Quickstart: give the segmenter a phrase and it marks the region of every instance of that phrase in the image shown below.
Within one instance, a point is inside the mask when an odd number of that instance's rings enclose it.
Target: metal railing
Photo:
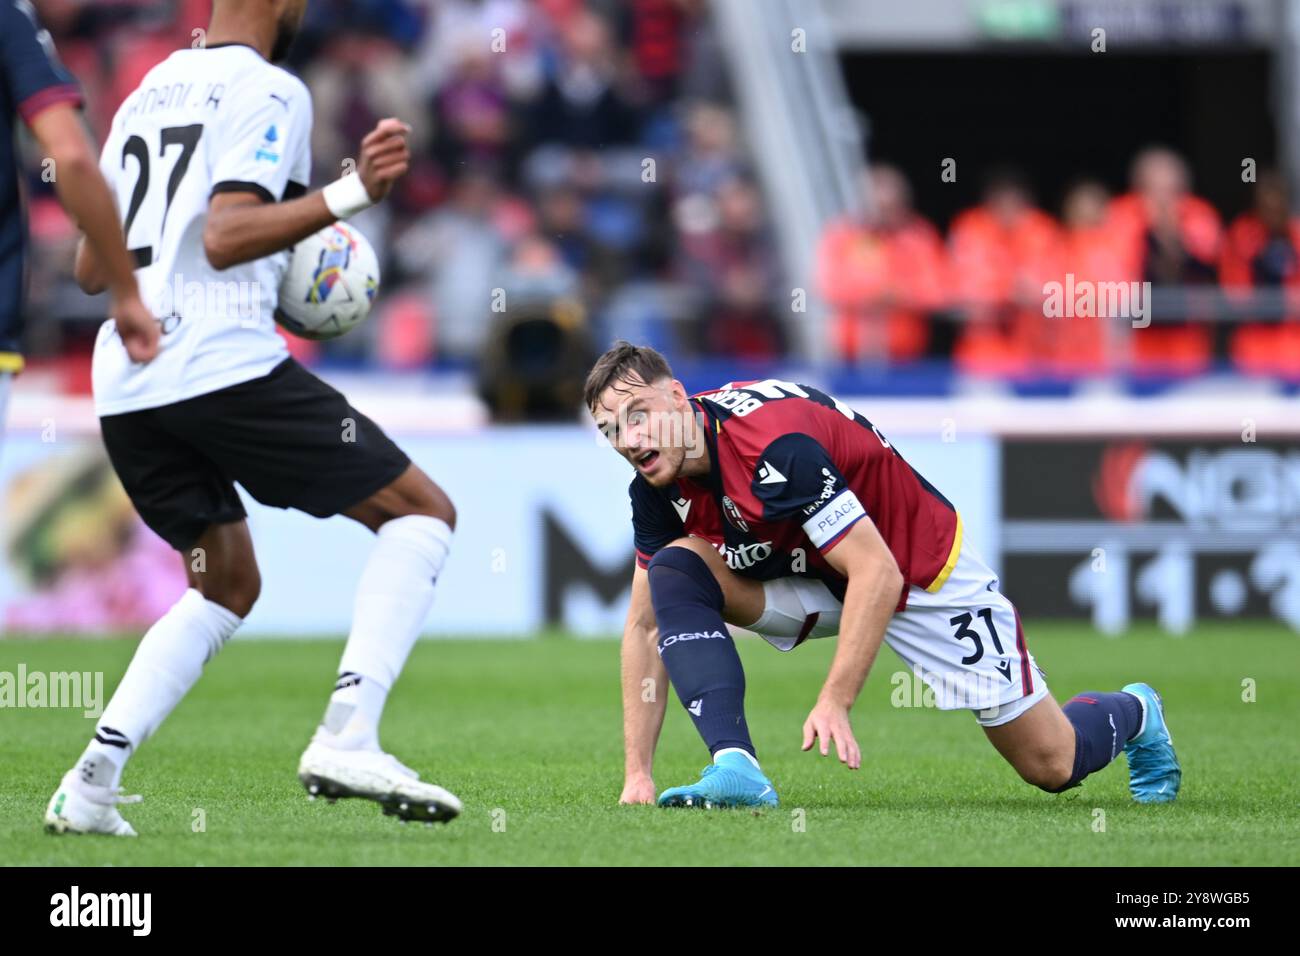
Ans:
[[[861,138],[836,59],[836,46],[819,0],[715,0],[713,10],[736,92],[737,103],[759,176],[769,201],[781,258],[793,292],[803,290],[807,306],[792,329],[795,348],[806,358],[816,362],[831,357],[826,310],[816,291],[814,257],[821,232],[832,217],[860,209],[863,200],[857,174],[864,160]]]

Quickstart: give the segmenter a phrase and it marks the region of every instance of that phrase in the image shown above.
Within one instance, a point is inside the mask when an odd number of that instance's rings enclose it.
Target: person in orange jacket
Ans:
[[[1190,176],[1185,160],[1170,150],[1153,146],[1135,156],[1130,173],[1131,192],[1113,200],[1108,214],[1117,240],[1128,245],[1128,253],[1136,259],[1141,278],[1159,285],[1186,285],[1210,283],[1216,280],[1222,230],[1220,218],[1213,206],[1190,193]]]
[[[1185,287],[1216,283],[1222,233],[1220,217],[1211,204],[1191,194],[1190,175],[1185,161],[1171,150],[1153,146],[1136,155],[1131,168],[1131,192],[1112,201],[1108,215],[1116,240],[1134,260],[1138,277],[1158,287]],[[1211,328],[1204,322],[1180,324],[1160,323],[1134,331],[1131,341],[1133,359],[1138,366],[1161,366],[1189,372],[1202,369],[1211,357]]]
[[[989,174],[982,204],[959,214],[953,221],[949,236],[951,270],[957,303],[968,320],[954,352],[959,367],[979,373],[1013,375],[1037,371],[1056,329],[1044,315],[1044,284],[1063,279],[1063,240],[1058,222],[1035,206],[1028,184],[1017,171],[1006,169]]]
[[[1247,305],[1258,290],[1281,291],[1285,321],[1280,324],[1245,324],[1234,332],[1231,349],[1235,364],[1249,372],[1300,376],[1300,217],[1292,215],[1289,190],[1283,177],[1276,170],[1262,173],[1255,186],[1253,208],[1235,219],[1227,231],[1219,267],[1220,281],[1228,295]]]
[[[878,164],[862,172],[869,212],[861,218],[846,217],[831,223],[822,235],[816,257],[820,293],[833,309],[833,330],[837,352],[850,362],[872,357],[906,361],[924,354],[930,339],[929,313],[945,305],[946,296],[942,239],[934,226],[913,210],[910,186],[905,176],[893,166]]]
[[[1063,236],[1063,268],[1073,279],[1073,288],[1080,289],[1085,282],[1098,291],[1108,284],[1136,281],[1138,264],[1123,246],[1115,242],[1113,230],[1107,216],[1110,195],[1104,185],[1094,180],[1081,180],[1070,187],[1062,204]],[[1105,314],[1098,296],[1091,314],[1076,314],[1057,319],[1047,344],[1052,365],[1064,375],[1104,371],[1112,361],[1115,323],[1123,318]]]

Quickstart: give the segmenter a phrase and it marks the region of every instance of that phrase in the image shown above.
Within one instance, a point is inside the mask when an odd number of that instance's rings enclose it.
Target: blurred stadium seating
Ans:
[[[744,8],[725,0],[316,0],[290,62],[314,90],[316,182],[332,178],[377,116],[397,114],[412,122],[418,161],[393,199],[357,220],[379,250],[386,277],[381,305],[364,331],[327,344],[294,342],[298,357],[317,364],[382,369],[472,371],[501,318],[485,290],[502,289],[509,310],[577,302],[595,346],[621,335],[660,345],[706,384],[713,369],[739,360],[756,369],[812,362],[856,384],[848,391],[941,394],[971,378],[1028,389],[1106,376],[1126,383],[1177,383],[1213,372],[1295,385],[1300,381],[1300,231],[1275,140],[1241,143],[1259,188],[1214,187],[1212,203],[1197,194],[1201,177],[1242,178],[1241,164],[1215,170],[1205,142],[1239,131],[1229,116],[1205,110],[1177,128],[1162,120],[1122,124],[1122,137],[1080,137],[1069,165],[1047,163],[1041,145],[1004,142],[1004,121],[963,126],[946,149],[916,161],[929,122],[898,122],[898,107],[934,94],[913,80],[925,73],[981,91],[1000,82],[988,45],[1013,57],[1055,45],[1061,62],[1087,58],[1087,4],[1020,4],[1052,15],[1009,19],[996,3],[937,3],[932,14],[904,15],[842,2],[774,7],[814,34],[806,55],[837,73],[810,98],[810,116],[856,115],[848,189],[835,191],[841,209],[818,210],[816,241],[802,242],[775,174],[794,180],[834,131],[787,146],[778,161],[746,94],[753,81],[733,47],[757,35],[719,26]],[[51,0],[40,5],[64,56],[87,90],[89,120],[101,137],[121,97],[170,49],[201,42],[206,0],[161,2]],[[56,367],[61,388],[85,389],[84,364],[103,303],[80,295],[69,278],[73,232],[32,154],[26,179],[38,251],[31,270],[31,356],[35,369]],[[1144,41],[1135,51],[1113,30],[1110,53],[1147,77],[1171,46],[1193,62],[1244,48],[1243,83],[1283,52],[1261,48],[1261,3],[1201,3],[1202,15],[1224,26],[1195,35],[1162,4],[1134,2],[1103,12]],[[1069,274],[1078,282],[1152,282],[1155,325],[1134,336],[1115,319],[1044,317],[1043,285]],[[1057,105],[1087,115],[1123,91],[1112,76],[1089,101]],[[942,194],[940,162],[949,155],[960,164],[955,183]],[[1120,17],[1129,8],[1153,8],[1165,27]],[[944,72],[945,45],[956,43],[963,72]],[[1179,107],[1191,110],[1205,95],[1189,90]],[[944,35],[943,11],[964,13]],[[1177,82],[1145,97],[1179,95]]]

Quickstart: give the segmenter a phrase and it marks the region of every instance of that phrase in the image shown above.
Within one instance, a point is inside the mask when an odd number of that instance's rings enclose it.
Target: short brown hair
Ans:
[[[634,384],[649,384],[664,378],[672,378],[672,371],[666,359],[656,350],[648,346],[636,346],[621,339],[597,360],[587,378],[584,390],[584,400],[589,410],[594,410],[597,402],[604,391],[616,382],[626,382]]]

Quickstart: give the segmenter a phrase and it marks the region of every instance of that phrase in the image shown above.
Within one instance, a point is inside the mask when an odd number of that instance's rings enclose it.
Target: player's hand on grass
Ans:
[[[411,130],[410,126],[394,118],[384,118],[362,141],[357,171],[371,199],[376,202],[386,197],[396,180],[406,172],[409,166],[410,154],[407,137]]]
[[[159,323],[137,293],[124,296],[113,296],[110,313],[115,319],[116,328],[132,362],[147,363],[158,355],[160,332]]]
[[[812,748],[815,740],[820,740],[820,751],[823,756],[829,755],[831,741],[835,744],[839,759],[851,769],[858,769],[861,764],[861,752],[851,730],[848,708],[829,700],[819,699],[803,726],[803,739],[802,750],[806,751]]]
[[[619,804],[653,804],[656,799],[656,793],[653,781],[650,776],[642,774],[626,778],[624,788],[619,800]]]

